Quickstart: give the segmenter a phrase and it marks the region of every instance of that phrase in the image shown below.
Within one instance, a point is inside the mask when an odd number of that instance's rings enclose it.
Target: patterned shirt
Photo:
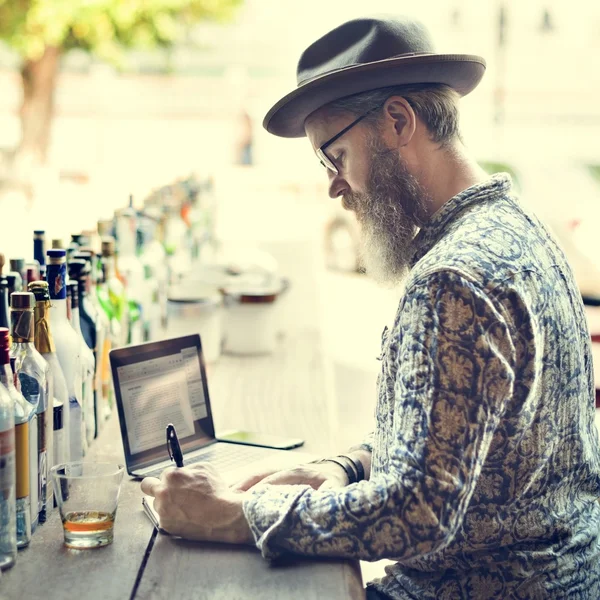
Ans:
[[[459,193],[438,210],[417,235],[411,270],[392,327],[383,334],[375,430],[368,443],[372,453],[371,479],[334,490],[314,490],[307,486],[256,486],[245,501],[244,512],[264,557],[272,559],[284,553],[351,558],[371,561],[385,558],[397,561],[373,587],[394,599],[600,599],[600,454],[594,419],[594,391],[590,339],[581,297],[566,258],[543,224],[523,208],[512,194],[510,178],[503,173]]]

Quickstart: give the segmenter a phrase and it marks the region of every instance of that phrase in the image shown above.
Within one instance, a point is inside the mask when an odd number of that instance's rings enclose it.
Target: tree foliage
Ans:
[[[124,48],[140,48],[167,47],[178,41],[187,26],[202,20],[224,20],[230,17],[242,0],[0,0],[0,37],[26,61],[34,61],[40,58],[47,47],[59,48],[63,51],[78,48],[88,51],[101,58],[117,64]]]

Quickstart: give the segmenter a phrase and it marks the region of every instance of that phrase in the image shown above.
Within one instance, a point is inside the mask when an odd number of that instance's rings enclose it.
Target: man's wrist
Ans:
[[[225,542],[240,544],[255,545],[255,540],[244,512],[243,505],[247,492],[242,493],[236,493],[232,494],[228,501],[231,512],[231,519],[223,530],[222,540]]]

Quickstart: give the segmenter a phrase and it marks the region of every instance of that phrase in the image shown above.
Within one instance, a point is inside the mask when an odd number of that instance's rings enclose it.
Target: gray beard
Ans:
[[[365,193],[353,193],[345,196],[344,201],[348,208],[355,211],[361,230],[361,242],[360,255],[361,263],[367,274],[384,287],[396,287],[408,273],[413,247],[413,241],[420,227],[427,218],[428,195],[414,176],[410,173],[395,151],[387,148],[379,140],[373,139],[370,144],[371,154],[371,164]]]

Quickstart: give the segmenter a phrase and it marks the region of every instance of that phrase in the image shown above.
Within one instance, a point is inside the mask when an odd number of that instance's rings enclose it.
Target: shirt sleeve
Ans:
[[[480,287],[460,274],[450,271],[441,271],[428,275],[407,289],[384,366],[384,372],[394,373],[392,381],[382,382],[393,402],[386,409],[392,413],[391,447],[384,465],[370,479],[341,489],[315,490],[307,486],[258,486],[250,491],[244,503],[244,511],[257,545],[265,558],[274,558],[285,553],[376,560],[383,558],[405,559],[416,558],[441,550],[452,540],[464,517],[492,440],[495,429],[513,390],[515,365],[515,350],[507,323],[499,307]]]

